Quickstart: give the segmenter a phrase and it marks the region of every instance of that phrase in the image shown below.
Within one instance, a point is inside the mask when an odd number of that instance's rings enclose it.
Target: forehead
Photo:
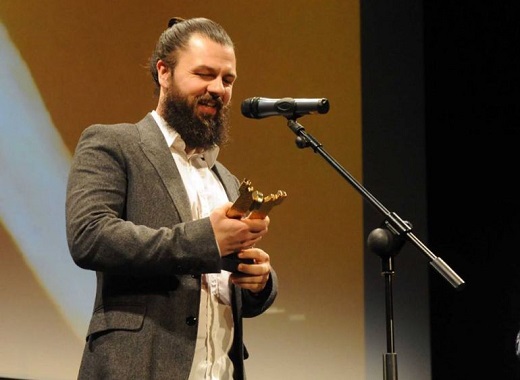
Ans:
[[[190,38],[190,39],[186,48],[180,51],[178,57],[178,65],[185,65],[191,67],[204,66],[208,66],[213,68],[231,73],[235,73],[236,69],[236,60],[234,48],[230,46],[220,44],[206,37],[196,34]]]

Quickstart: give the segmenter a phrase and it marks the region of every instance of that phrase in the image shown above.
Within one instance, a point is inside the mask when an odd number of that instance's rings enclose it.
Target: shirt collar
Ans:
[[[186,155],[185,149],[186,145],[179,133],[172,128],[154,109],[151,113],[166,140],[168,146],[178,152],[182,153]],[[208,150],[204,151],[198,154],[205,160],[209,168],[212,168],[216,162],[219,151],[219,147],[215,145],[215,146]],[[189,159],[192,155],[188,156]]]

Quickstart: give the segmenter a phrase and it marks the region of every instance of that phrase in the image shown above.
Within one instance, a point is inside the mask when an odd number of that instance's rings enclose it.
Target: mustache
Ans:
[[[196,99],[196,104],[200,104],[214,107],[219,111],[223,109],[224,108],[224,104],[223,100],[219,97],[215,97],[211,95],[207,94],[199,96]]]

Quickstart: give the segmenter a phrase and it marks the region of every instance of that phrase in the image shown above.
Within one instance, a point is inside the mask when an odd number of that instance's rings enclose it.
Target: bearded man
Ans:
[[[97,272],[97,289],[78,379],[222,379],[245,379],[244,360],[248,355],[242,340],[242,317],[257,317],[273,304],[277,293],[277,278],[266,252],[255,246],[267,232],[270,219],[236,219],[227,217],[226,213],[238,195],[239,180],[217,160],[218,151],[228,140],[228,115],[233,86],[237,77],[234,47],[231,39],[219,24],[205,18],[182,19],[173,17],[159,39],[150,61],[150,70],[157,88],[158,106],[136,124],[92,125],[84,130],[76,148],[68,179],[66,206],[66,231],[71,256],[79,267]],[[222,259],[238,252],[238,257],[249,260],[238,265],[239,274],[222,270]]]

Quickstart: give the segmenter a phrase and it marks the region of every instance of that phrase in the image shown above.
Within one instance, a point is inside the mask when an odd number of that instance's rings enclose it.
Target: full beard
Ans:
[[[215,146],[222,146],[228,142],[229,138],[229,105],[224,106],[221,99],[214,100],[209,94],[196,97],[193,102],[189,102],[188,98],[182,95],[177,91],[171,91],[166,94],[163,106],[164,113],[162,116],[165,120],[181,137],[188,148],[207,150]],[[197,105],[206,103],[211,102],[216,103],[216,108],[217,112],[213,115],[197,112]]]

